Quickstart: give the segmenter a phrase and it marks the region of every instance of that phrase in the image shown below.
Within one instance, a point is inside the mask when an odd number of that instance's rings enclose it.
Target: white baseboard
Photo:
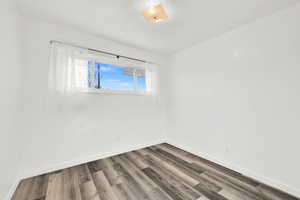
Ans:
[[[54,164],[50,166],[42,168],[40,168],[25,172],[22,172],[20,176],[19,175],[20,179],[23,179],[43,174],[71,167],[85,163],[108,157],[109,157],[127,152],[135,150],[154,145],[166,142],[164,139],[157,139],[159,140],[150,141],[146,143],[142,144],[140,144],[132,145],[122,149],[120,149],[117,151],[109,151],[102,153],[86,156],[88,157],[83,157],[76,159],[67,161],[60,163]]]
[[[206,153],[196,151],[186,145],[179,144],[179,143],[172,140],[167,140],[167,143],[176,147],[177,147],[201,157],[216,163],[227,168],[231,169],[244,175],[255,179],[260,182],[286,192],[294,196],[299,197],[300,197],[300,190],[288,185],[264,176],[247,169],[238,166],[227,161],[216,159],[210,156]]]
[[[5,198],[5,200],[11,200],[14,193],[15,192],[20,181],[20,179],[16,179],[13,183],[13,184],[8,192],[8,193]]]

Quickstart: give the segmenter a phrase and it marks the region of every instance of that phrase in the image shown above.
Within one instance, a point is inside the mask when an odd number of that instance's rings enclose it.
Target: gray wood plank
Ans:
[[[120,158],[116,157],[113,159],[119,164],[115,164],[114,167],[114,168],[118,173],[121,177],[122,178],[122,182],[127,185],[130,190],[138,199],[142,199],[149,200],[149,196],[147,194],[134,178],[131,175],[128,171],[128,170],[125,169],[120,162]]]
[[[165,143],[146,148],[95,161],[65,169],[58,170],[50,173],[22,180],[13,195],[12,200],[228,200],[300,200],[300,199],[284,192],[255,180],[240,173],[203,158],[199,157],[188,152]]]
[[[294,196],[280,190],[274,188],[270,186],[263,184],[262,183],[259,187],[260,190],[263,196],[264,200],[299,200],[299,198],[295,197]]]
[[[112,188],[104,174],[103,171],[97,171],[97,172],[92,174],[92,177],[94,181],[95,185],[101,200],[117,200],[117,198]]]
[[[177,176],[173,174],[169,171],[164,168],[164,167],[160,165],[160,163],[155,161],[150,155],[146,155],[145,157],[146,161],[148,161],[151,166],[152,169],[156,172],[163,178],[166,180],[181,192],[185,199],[196,199],[201,196],[200,195],[194,188],[186,184],[180,180]]]
[[[164,191],[173,199],[176,200],[184,200],[185,198],[185,196],[171,184],[166,180],[161,177],[160,175],[150,168],[145,168],[147,169],[143,169],[144,173],[150,178]]]

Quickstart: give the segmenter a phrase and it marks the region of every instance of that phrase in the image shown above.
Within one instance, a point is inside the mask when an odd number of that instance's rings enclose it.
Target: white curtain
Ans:
[[[54,90],[62,92],[73,92],[81,90],[83,91],[88,89],[88,51],[84,49],[72,47],[58,43],[54,42],[51,45],[50,63],[49,78],[49,87]]]
[[[145,75],[146,81],[146,85],[147,91],[150,95],[151,94],[155,96],[158,95],[159,91],[158,82],[159,84],[158,76],[158,72],[157,65],[148,63],[144,64],[146,65],[146,77]]]
[[[127,67],[143,70],[145,70],[146,88],[146,94],[157,95],[158,91],[157,65],[127,59],[121,57],[117,59],[116,57],[104,54],[89,51],[83,48],[79,48],[57,42],[52,42],[51,45],[50,66],[49,75],[49,87],[53,90],[65,93],[84,91],[89,92],[94,85],[94,67],[96,62],[118,66]]]

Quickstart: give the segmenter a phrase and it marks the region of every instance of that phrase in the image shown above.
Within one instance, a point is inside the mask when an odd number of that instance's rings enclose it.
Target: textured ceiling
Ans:
[[[69,25],[96,35],[102,36],[125,43],[160,53],[169,54],[190,46],[197,42],[203,41],[249,22],[258,18],[269,15],[276,11],[292,5],[300,0],[194,0],[161,0],[170,15],[170,19],[165,22],[153,25],[148,24],[142,17],[140,13],[150,1],[144,0],[18,0],[20,10],[24,14],[54,22]]]

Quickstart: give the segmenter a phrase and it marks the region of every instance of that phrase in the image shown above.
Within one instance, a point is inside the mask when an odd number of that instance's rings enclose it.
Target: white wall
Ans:
[[[299,195],[300,182],[299,177],[300,161],[299,156],[300,148],[299,144],[300,138],[300,45],[300,5],[255,22],[211,40],[191,47],[174,55],[170,79],[171,90],[169,95],[168,116],[169,120],[168,127],[169,141],[197,154],[203,155],[229,165],[260,178],[282,188]]]
[[[144,59],[162,64],[160,67],[164,67],[165,59],[155,54],[139,49],[114,42],[63,26],[49,23],[29,18],[24,18],[24,29],[25,47],[24,51],[26,60],[24,67],[26,72],[23,74],[25,79],[24,86],[25,116],[26,131],[32,136],[26,147],[23,157],[22,176],[29,176],[56,168],[63,167],[79,162],[83,162],[89,159],[96,159],[94,155],[109,155],[105,153],[115,153],[137,148],[143,145],[157,143],[163,141],[164,127],[164,112],[161,98],[159,98],[160,103],[154,103],[151,97],[124,95],[80,94],[69,96],[63,96],[57,95],[53,97],[49,94],[48,83],[48,75],[49,41],[56,40],[73,43],[92,48],[105,50],[123,55]]]
[[[23,137],[21,133],[17,131],[20,124],[18,119],[20,110],[20,77],[21,73],[20,40],[20,30],[18,14],[16,13],[16,9],[13,1],[9,0],[1,1],[0,11],[1,15],[0,20],[1,27],[0,36],[0,64],[1,62],[0,71],[0,91],[1,95],[0,100],[0,122],[1,120],[0,130],[0,199],[4,199],[8,191],[15,181],[19,158],[19,153],[22,148],[23,143],[22,140]]]
[[[164,141],[164,95],[159,98],[159,104],[141,96],[135,96],[80,94],[73,96],[50,96],[47,83],[48,73],[49,40],[58,40],[109,51],[161,63],[162,76],[171,78],[166,85],[163,78],[162,93],[168,93],[168,141],[186,149],[249,172],[291,192],[300,194],[296,188],[300,188],[298,172],[300,162],[295,153],[299,152],[298,141],[300,107],[299,103],[300,80],[299,82],[300,46],[299,29],[300,6],[295,7],[253,23],[209,41],[196,45],[173,56],[172,68],[168,71],[168,56],[163,56],[94,36],[60,25],[23,17],[23,30],[20,26],[17,15],[8,0],[0,8],[4,17],[0,18],[3,29],[0,33],[1,43],[1,51],[0,60],[2,64],[0,76],[2,97],[0,101],[1,110],[0,117],[1,122],[0,159],[0,200],[12,185],[19,167],[21,176],[29,176],[89,159],[94,159],[94,156],[120,152],[141,146]],[[20,36],[22,34],[24,60],[19,56]],[[23,116],[20,116],[20,101],[24,107]],[[22,151],[22,161],[18,155]],[[15,76],[13,81],[8,74]]]

